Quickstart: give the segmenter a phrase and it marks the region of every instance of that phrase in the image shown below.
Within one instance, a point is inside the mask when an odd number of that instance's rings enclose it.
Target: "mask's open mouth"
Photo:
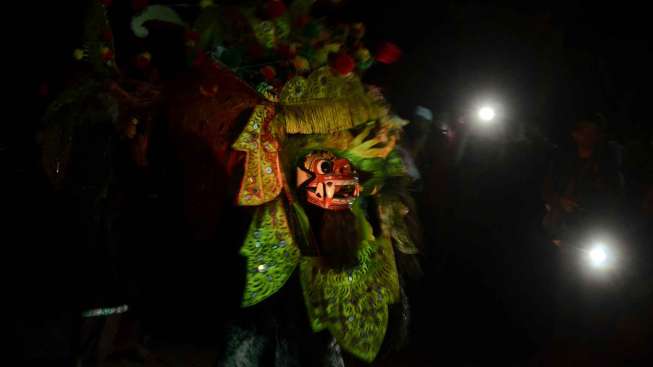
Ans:
[[[359,195],[360,191],[360,187],[357,178],[338,178],[325,176],[319,179],[314,179],[306,188],[308,201],[313,204],[321,207],[325,209],[334,210],[348,209]]]
[[[357,191],[356,182],[352,183],[343,184],[335,186],[337,187],[333,195],[333,199],[343,199],[354,198],[358,195]],[[329,184],[327,182],[327,187]]]

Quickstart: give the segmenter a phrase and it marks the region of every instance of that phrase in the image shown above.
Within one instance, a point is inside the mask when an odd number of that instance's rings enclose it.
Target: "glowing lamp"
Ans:
[[[588,253],[591,264],[596,267],[600,267],[606,264],[608,257],[607,253],[605,250],[604,246],[600,244],[596,244]]]
[[[480,108],[478,112],[478,116],[481,121],[485,122],[489,122],[493,120],[495,118],[496,114],[494,109],[488,106],[483,106],[485,107]]]

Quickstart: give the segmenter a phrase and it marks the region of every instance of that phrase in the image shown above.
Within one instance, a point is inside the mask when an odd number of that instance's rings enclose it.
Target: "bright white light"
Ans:
[[[597,266],[597,267],[605,264],[605,263],[607,259],[607,254],[602,245],[595,245],[595,247],[590,250],[589,255],[592,265]]]
[[[479,118],[484,122],[488,122],[493,120],[496,114],[493,108],[492,108],[488,106],[483,106],[485,107],[480,108],[478,114]]]

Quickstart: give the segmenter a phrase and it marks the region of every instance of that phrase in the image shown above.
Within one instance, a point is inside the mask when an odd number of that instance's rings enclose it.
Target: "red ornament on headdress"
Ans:
[[[276,73],[275,69],[271,66],[268,65],[263,67],[260,70],[261,74],[264,76],[267,81],[271,81],[275,79],[276,75]]]
[[[355,65],[355,61],[352,57],[345,53],[339,53],[334,57],[332,67],[341,75],[347,75],[351,73],[354,69]]]
[[[401,55],[401,51],[398,46],[393,43],[389,42],[384,42],[378,49],[375,58],[378,62],[385,64],[391,64],[395,62],[399,59]]]

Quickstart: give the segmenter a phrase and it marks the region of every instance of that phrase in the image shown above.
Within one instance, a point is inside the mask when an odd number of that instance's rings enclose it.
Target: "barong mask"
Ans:
[[[315,151],[305,156],[303,161],[297,166],[297,186],[300,192],[304,192],[307,202],[311,204],[322,208],[326,210],[341,210],[350,209],[353,204],[360,193],[359,179],[357,173],[350,162],[346,159],[337,157],[332,153],[325,151]]]

